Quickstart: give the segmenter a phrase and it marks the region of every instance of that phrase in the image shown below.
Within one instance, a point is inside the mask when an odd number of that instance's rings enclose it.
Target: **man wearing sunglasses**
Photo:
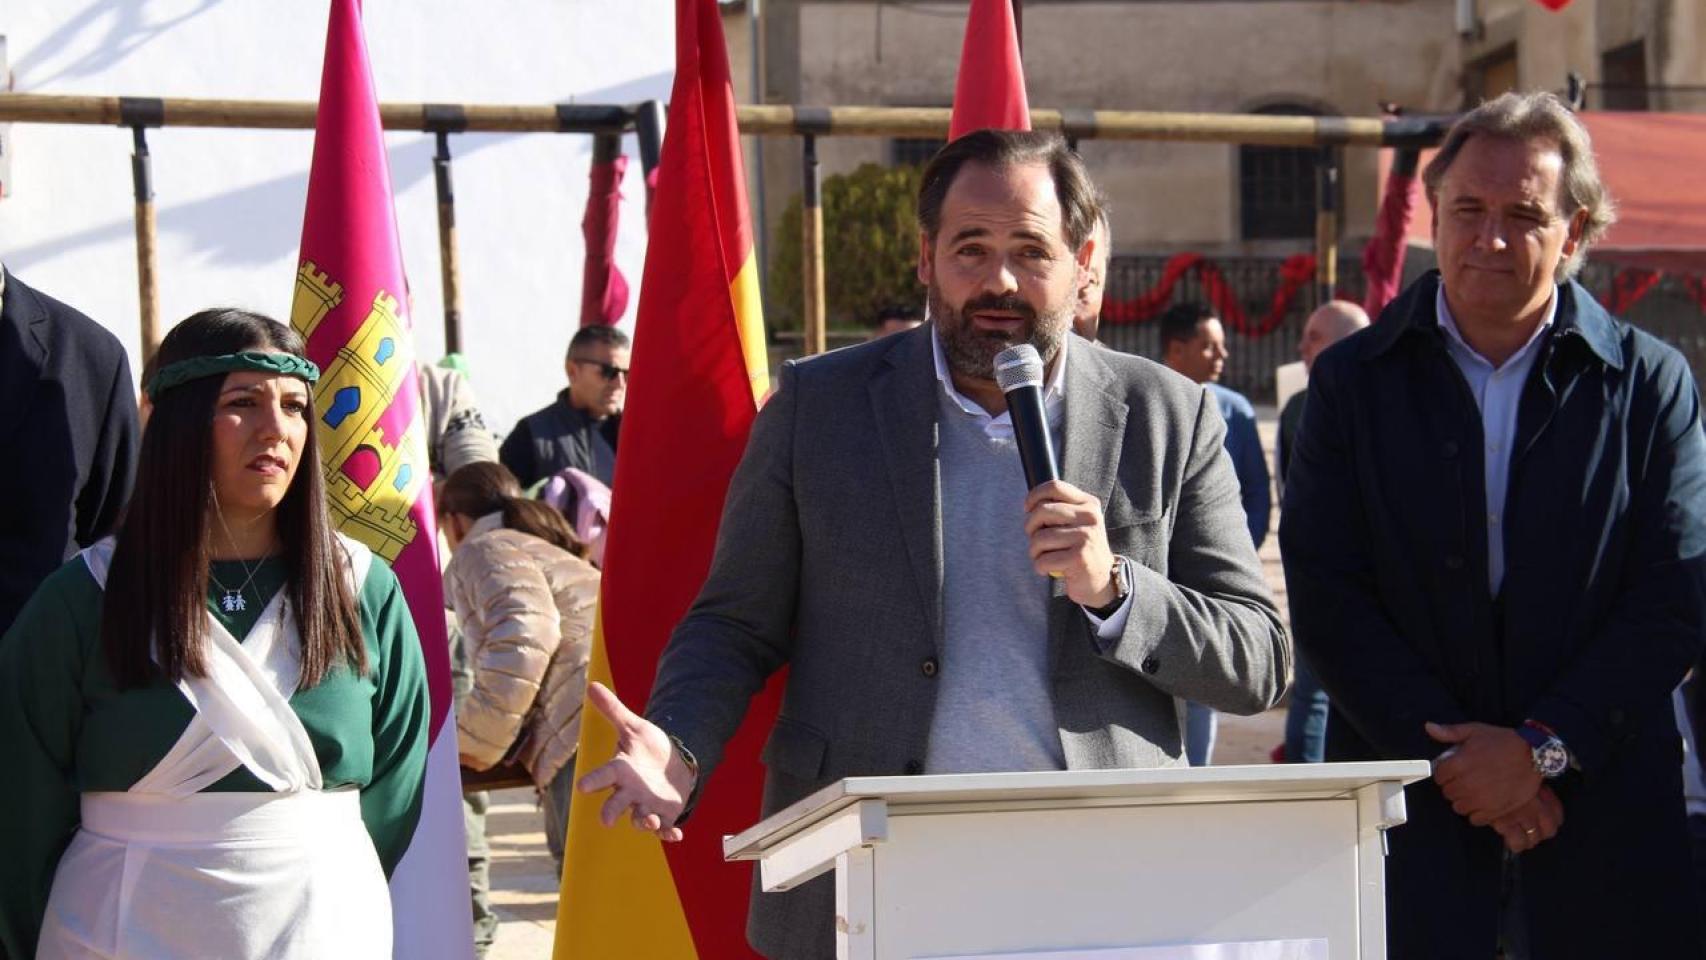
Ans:
[[[612,484],[619,427],[625,398],[631,341],[625,333],[607,325],[581,328],[571,340],[564,365],[569,383],[552,404],[521,419],[500,447],[499,459],[526,489],[566,468],[575,468],[594,477],[607,486]]]

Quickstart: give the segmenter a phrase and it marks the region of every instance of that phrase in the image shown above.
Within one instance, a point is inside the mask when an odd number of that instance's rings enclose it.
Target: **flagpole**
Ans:
[[[433,162],[437,195],[438,225],[444,317],[444,348],[447,355],[462,351],[459,267],[450,149],[447,130],[438,130],[436,134],[436,150]]]
[[[662,142],[666,132],[667,121],[663,104],[655,99],[641,103],[635,110],[634,127],[638,142],[643,178],[646,185],[646,200],[649,226],[649,215],[656,186],[654,174],[661,162]]]
[[[1317,288],[1317,305],[1324,304],[1334,298],[1337,285],[1337,268],[1339,221],[1338,210],[1339,175],[1339,147],[1323,146],[1318,150],[1317,167],[1317,222],[1316,226]]]
[[[827,347],[824,277],[823,223],[821,204],[821,173],[817,153],[815,135],[808,134],[802,137],[803,184],[802,203],[802,290],[804,297],[804,349],[807,356],[825,352]]]
[[[144,365],[152,358],[161,338],[159,314],[157,247],[157,223],[151,172],[151,157],[146,138],[146,120],[151,118],[153,102],[132,102],[126,111],[133,133],[134,150],[132,159],[141,349]]]

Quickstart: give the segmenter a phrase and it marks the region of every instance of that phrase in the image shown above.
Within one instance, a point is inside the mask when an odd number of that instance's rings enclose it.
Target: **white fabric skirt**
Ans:
[[[184,798],[125,793],[87,793],[82,799],[82,824],[57,867],[37,951],[37,960],[183,960],[189,958],[306,960],[310,958],[390,958],[392,925],[389,893],[380,863],[360,816],[359,793],[354,789],[333,792],[263,793],[200,793]]]

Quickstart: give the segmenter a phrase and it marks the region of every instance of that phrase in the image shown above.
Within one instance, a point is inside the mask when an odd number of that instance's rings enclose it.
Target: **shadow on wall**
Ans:
[[[256,266],[294,255],[299,247],[308,173],[305,169],[195,201],[173,204],[168,197],[156,195],[158,234],[182,239],[187,250],[216,265]],[[87,245],[109,243],[134,238],[134,219],[127,216],[101,225],[7,251],[7,261],[20,269],[70,253]],[[432,161],[436,146],[431,136],[423,135],[417,140],[388,148],[393,194],[400,194],[432,176]],[[590,92],[567,101],[591,104],[637,102],[667,86],[669,74],[661,73]],[[451,140],[453,156],[460,159],[523,136],[547,136],[551,134],[459,134]],[[624,150],[637,161],[637,145],[632,133],[624,138]],[[590,157],[591,139],[567,134],[583,141],[583,152]],[[588,176],[588,167],[564,172],[566,176]],[[578,223],[582,210],[564,211]]]
[[[156,195],[158,235],[182,238],[188,251],[206,258],[210,263],[237,266],[253,266],[269,263],[293,253],[300,244],[307,175],[303,170],[195,201],[173,204]],[[7,259],[20,267],[72,253],[88,245],[111,243],[135,237],[134,219],[127,217],[32,245],[10,249]],[[389,150],[394,192],[400,192],[430,175],[434,142],[425,138]],[[459,152],[465,154],[490,143],[464,145]]]
[[[220,0],[201,0],[190,10],[156,19],[147,15],[151,0],[92,0],[86,8],[73,16],[13,65],[21,86],[39,90],[59,80],[98,74],[110,70],[114,64],[181,24],[216,6]],[[61,65],[47,66],[57,51],[88,47],[87,52]],[[82,38],[91,32],[101,36],[93,45],[87,44]],[[38,76],[35,72],[38,68],[52,71]]]

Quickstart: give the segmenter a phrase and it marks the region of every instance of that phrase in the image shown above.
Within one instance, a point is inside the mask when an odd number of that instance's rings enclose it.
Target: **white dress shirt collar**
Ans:
[[[977,403],[967,398],[955,388],[947,364],[938,329],[932,321],[931,332],[935,374],[947,396],[962,411],[978,420],[989,437],[1012,438],[1011,414],[1005,411],[993,417]],[[1058,430],[1061,425],[1064,399],[1064,375],[1068,347],[1072,336],[1069,332],[1063,339],[1052,369],[1048,374],[1043,393],[1044,412],[1052,429]]]
[[[1436,312],[1439,323],[1455,346],[1490,368],[1499,369],[1470,346],[1464,338],[1450,310],[1443,282],[1436,290]],[[1505,361],[1505,365],[1522,361],[1554,324],[1559,298],[1555,287],[1540,322],[1528,341],[1515,353]]]

